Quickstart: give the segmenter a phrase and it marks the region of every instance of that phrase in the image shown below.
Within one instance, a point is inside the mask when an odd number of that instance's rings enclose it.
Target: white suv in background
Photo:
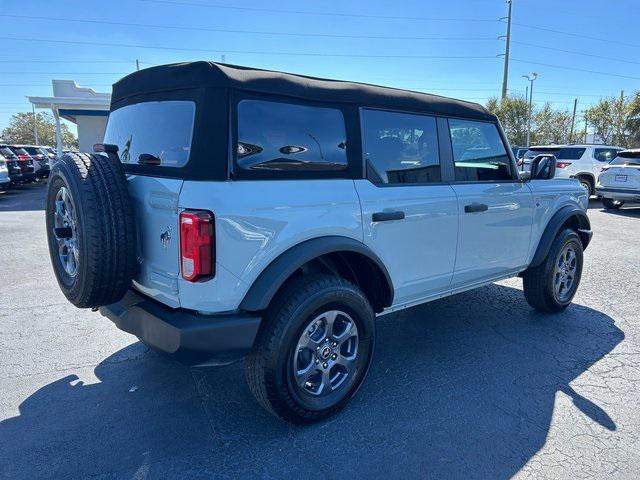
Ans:
[[[525,154],[523,161],[525,170],[529,170],[532,159],[541,154],[553,154],[557,158],[555,178],[577,178],[590,195],[595,195],[596,180],[602,168],[610,162],[623,148],[615,146],[587,144],[569,144],[562,145],[532,146]]]

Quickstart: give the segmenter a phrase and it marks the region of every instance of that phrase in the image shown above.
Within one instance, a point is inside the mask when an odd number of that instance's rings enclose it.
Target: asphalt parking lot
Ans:
[[[638,478],[640,474],[640,247],[640,208],[626,208],[617,213],[606,212],[593,200],[589,213],[595,234],[587,254],[582,283],[572,306],[560,315],[544,316],[533,312],[524,301],[519,280],[510,280],[379,319],[377,349],[372,370],[359,395],[344,412],[324,424],[299,428],[280,422],[259,409],[244,382],[242,364],[206,369],[187,369],[150,351],[97,313],[75,309],[59,292],[49,262],[43,225],[42,185],[0,194],[0,271],[3,281],[0,290],[0,479],[57,478],[434,478]]]

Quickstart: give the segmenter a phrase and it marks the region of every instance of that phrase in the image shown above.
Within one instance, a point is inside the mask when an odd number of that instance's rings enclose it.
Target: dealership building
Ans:
[[[80,87],[72,80],[52,80],[53,92],[53,97],[27,97],[35,108],[51,109],[56,123],[56,151],[61,152],[63,148],[62,141],[60,119],[63,118],[77,125],[79,151],[92,152],[94,143],[102,143],[109,112],[111,95],[107,93],[99,93],[90,88]]]

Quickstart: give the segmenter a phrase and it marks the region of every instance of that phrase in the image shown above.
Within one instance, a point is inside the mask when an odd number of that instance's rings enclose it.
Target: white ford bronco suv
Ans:
[[[416,92],[205,62],[158,66],[133,73],[115,84],[104,144],[95,145],[96,154],[67,154],[52,167],[46,198],[46,223],[51,260],[61,289],[74,306],[95,309],[151,347],[190,365],[223,364],[245,357],[248,384],[260,404],[275,415],[293,422],[312,422],[333,415],[352,398],[365,378],[374,351],[375,317],[514,276],[523,277],[525,298],[532,307],[545,312],[558,312],[570,304],[581,278],[584,251],[591,238],[586,192],[575,179],[553,180],[556,158],[545,154],[533,160],[530,174],[520,175],[498,119],[480,105]]]

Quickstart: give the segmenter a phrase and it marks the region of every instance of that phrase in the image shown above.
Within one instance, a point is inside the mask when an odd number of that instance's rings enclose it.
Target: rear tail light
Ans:
[[[517,162],[517,166],[522,166],[524,163],[523,159],[519,159]]]
[[[214,260],[215,256],[214,245],[214,217],[210,212],[204,211],[192,211],[184,211],[180,213],[180,252],[181,270],[183,278],[188,281],[194,282],[200,279],[214,275]]]
[[[604,172],[609,169],[609,166],[604,166],[601,168],[601,172]]]
[[[571,166],[571,162],[567,162],[557,161],[556,163],[556,167],[560,169],[568,167],[570,164]]]

